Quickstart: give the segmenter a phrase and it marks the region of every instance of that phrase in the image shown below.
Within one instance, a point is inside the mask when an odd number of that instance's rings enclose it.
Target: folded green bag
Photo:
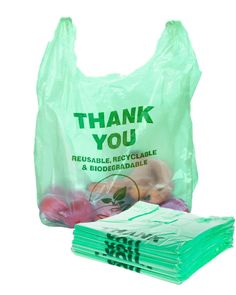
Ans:
[[[192,214],[159,207],[161,206],[139,201],[133,207],[118,215],[92,223],[76,224],[74,231],[74,238],[72,244],[72,251],[76,254],[123,267],[170,281],[176,283],[180,283],[185,280],[201,267],[227,248],[231,247],[233,243],[234,222],[234,218],[230,217],[215,217],[203,218]]]

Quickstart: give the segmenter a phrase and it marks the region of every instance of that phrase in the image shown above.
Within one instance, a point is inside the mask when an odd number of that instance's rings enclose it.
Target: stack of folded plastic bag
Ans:
[[[189,277],[196,271],[227,248],[232,247],[233,242],[234,218],[230,217],[216,217],[202,218],[192,214],[170,209],[162,208],[156,205],[139,201],[129,209],[117,215],[91,223],[84,223],[75,225],[72,251],[76,254],[97,260],[169,281],[177,284],[181,283]]]

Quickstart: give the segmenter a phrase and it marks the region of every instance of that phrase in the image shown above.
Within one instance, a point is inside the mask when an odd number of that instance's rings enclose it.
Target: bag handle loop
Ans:
[[[39,100],[44,99],[51,90],[55,83],[62,82],[66,80],[76,73],[76,56],[74,50],[74,44],[76,36],[76,30],[72,22],[71,18],[61,18],[54,34],[54,36],[51,42],[49,42],[46,49],[39,69],[37,87],[37,91]]]

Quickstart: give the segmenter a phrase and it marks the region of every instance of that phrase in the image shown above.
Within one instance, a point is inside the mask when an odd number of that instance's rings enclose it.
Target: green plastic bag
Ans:
[[[234,221],[234,217],[212,217],[204,218],[192,214],[160,207],[160,206],[139,201],[128,210],[115,216],[92,223],[76,224],[74,231],[74,238],[72,244],[72,251],[76,254],[149,275],[176,283],[181,283],[188,278],[201,267],[211,260],[223,251],[233,246]]]
[[[187,34],[181,23],[177,21],[168,22],[165,29],[158,42],[156,50],[148,62],[128,75],[112,74],[101,77],[88,77],[78,69],[74,50],[75,28],[70,18],[61,18],[53,39],[48,45],[39,70],[37,89],[39,108],[37,118],[35,144],[35,164],[37,188],[37,198],[42,222],[49,225],[58,225],[73,227],[75,223],[91,221],[110,216],[123,211],[139,200],[155,203],[165,207],[187,211],[191,210],[192,193],[197,182],[197,173],[192,135],[192,125],[190,115],[190,101],[199,80],[201,74]]]

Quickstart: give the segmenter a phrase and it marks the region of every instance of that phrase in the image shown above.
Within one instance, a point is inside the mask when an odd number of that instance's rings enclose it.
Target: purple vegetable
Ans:
[[[172,198],[168,200],[160,205],[162,207],[185,212],[190,212],[187,206],[183,200],[182,199],[178,199],[173,197]]]

